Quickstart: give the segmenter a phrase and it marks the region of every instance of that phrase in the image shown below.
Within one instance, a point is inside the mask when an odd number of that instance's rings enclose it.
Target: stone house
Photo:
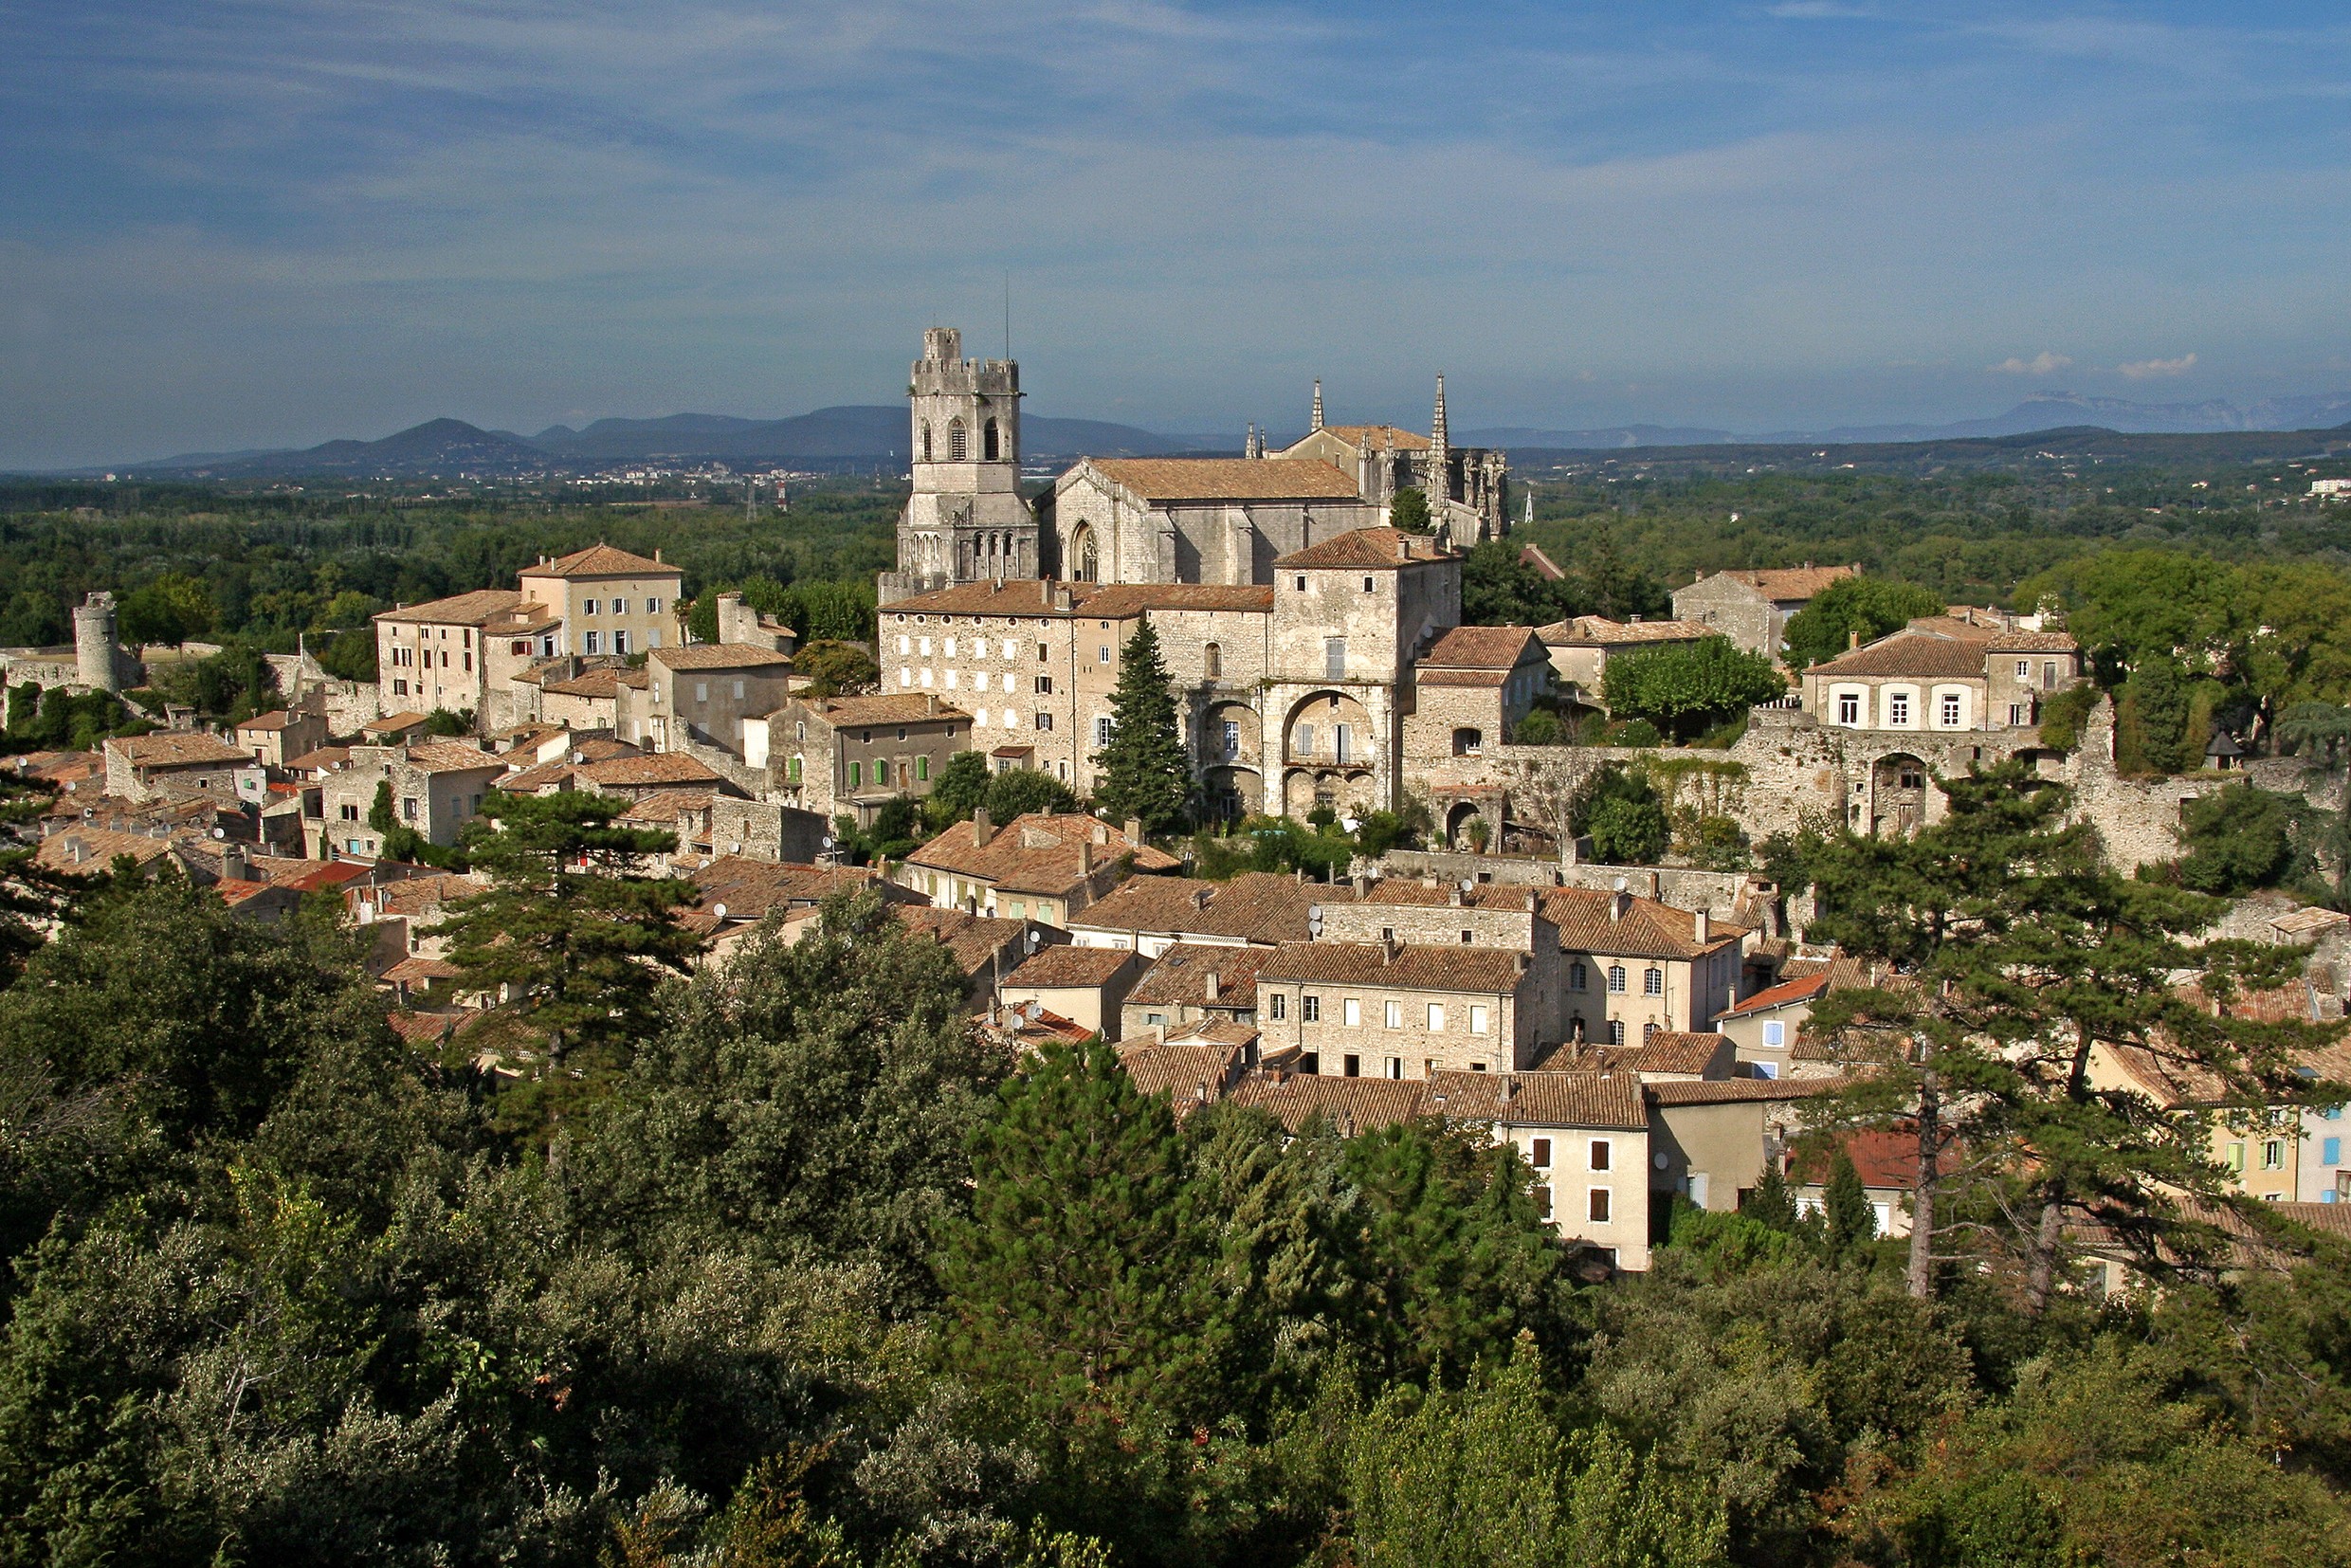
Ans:
[[[1855,1166],[1872,1213],[1877,1237],[1905,1238],[1911,1231],[1911,1203],[1917,1185],[1918,1134],[1907,1127],[1858,1130],[1842,1134],[1836,1140]],[[1788,1172],[1790,1190],[1800,1214],[1809,1215],[1823,1210],[1832,1154],[1810,1149],[1795,1158]]]
[[[954,826],[911,854],[890,873],[899,884],[922,894],[938,908],[1034,921],[1065,930],[1070,919],[1134,874],[1170,871],[1180,863],[1142,841],[1139,832],[1124,832],[1085,815],[1028,814],[996,829],[983,810],[970,822]]]
[[[1795,1053],[1800,1031],[1813,1006],[1830,989],[1830,975],[1825,968],[1812,974],[1785,979],[1737,1001],[1718,1013],[1715,1026],[1731,1041],[1741,1075],[1760,1079],[1781,1079],[1798,1075]]]
[[[1330,463],[1306,457],[1225,459],[1082,459],[1057,479],[1048,508],[1059,574],[1073,582],[1132,584],[1262,584],[1270,580],[1278,558],[1337,533],[1384,523],[1384,507],[1362,499],[1354,481]]]
[[[544,559],[521,571],[517,581],[521,594],[557,624],[556,644],[547,654],[627,655],[676,645],[683,640],[678,630],[677,605],[682,595],[682,572],[660,561],[660,551],[650,559],[602,543],[558,557]]]
[[[1710,627],[1682,620],[1645,620],[1637,616],[1625,623],[1596,615],[1577,616],[1540,628],[1538,634],[1548,651],[1558,690],[1565,699],[1580,706],[1604,711],[1603,691],[1608,664],[1628,654],[1663,647],[1692,646],[1718,632]]]
[[[1803,709],[1820,723],[1844,729],[1926,733],[2025,729],[2039,724],[2043,697],[2075,686],[2084,677],[2080,646],[2065,632],[2003,629],[1951,616],[1916,620],[1903,629],[1807,669],[1802,676]]]
[[[1785,622],[1832,583],[1861,574],[1858,565],[1816,567],[1808,562],[1801,568],[1727,571],[1702,577],[1672,593],[1673,618],[1729,637],[1739,647],[1780,661],[1785,650]]]
[[[2141,1047],[2095,1047],[2088,1074],[2092,1086],[2103,1092],[2135,1094],[2168,1114],[2203,1116],[2207,1157],[2232,1173],[2239,1192],[2273,1202],[2340,1203],[2351,1168],[2343,1159],[2345,1117],[2342,1105],[2236,1104],[2223,1084],[2191,1065]],[[2232,1014],[2265,1021],[2320,1022],[2317,999],[2305,983],[2240,997],[2231,1005]],[[2305,1078],[2337,1085],[2351,1084],[2351,1043],[2338,1020],[2333,1044],[2296,1053],[2296,1070]]]
[[[1475,1073],[1436,1072],[1427,1085],[1430,1111],[1448,1121],[1487,1123],[1497,1140],[1514,1148],[1535,1176],[1532,1194],[1539,1213],[1558,1230],[1563,1240],[1587,1249],[1613,1267],[1635,1272],[1649,1267],[1650,1239],[1650,1120],[1640,1077],[1628,1071]]]
[[[616,690],[617,734],[657,752],[690,750],[695,745],[712,747],[738,758],[745,757],[748,733],[782,703],[789,690],[792,668],[788,656],[773,648],[747,645],[698,644],[651,650],[645,668],[647,682],[642,688],[624,682]]]
[[[733,786],[711,767],[682,751],[648,755],[617,756],[580,764],[545,764],[542,768],[570,766],[570,788],[632,801],[653,793],[683,788],[707,790],[715,794],[733,792]]]
[[[292,761],[325,745],[329,738],[328,723],[323,714],[299,709],[282,709],[247,720],[234,725],[234,742],[266,767],[282,771],[288,769]]]
[[[618,735],[620,691],[630,676],[643,676],[643,672],[617,666],[587,669],[574,676],[538,679],[539,718],[580,733],[602,732]],[[640,680],[633,684],[647,685],[650,680]]]
[[[882,806],[899,796],[927,797],[937,776],[956,753],[970,749],[973,717],[932,693],[824,698],[792,695],[765,718],[749,721],[744,730],[744,760],[748,766],[766,769],[771,793],[792,805],[831,820],[836,814],[853,814],[860,826],[869,826]]]
[[[1129,1037],[1146,1030],[1178,1030],[1190,1026],[1223,1023],[1253,1026],[1257,1020],[1256,975],[1274,950],[1259,946],[1208,945],[1180,942],[1163,949],[1128,993],[1123,1005],[1123,1033]],[[1146,877],[1139,883],[1162,881]]]
[[[892,903],[890,916],[908,930],[931,937],[945,946],[966,977],[966,1004],[975,1009],[993,1006],[997,986],[1030,956],[1066,939],[1065,934],[1030,919],[999,918],[932,906],[919,903]]]
[[[228,801],[249,798],[258,804],[265,793],[265,775],[250,753],[215,736],[194,731],[164,731],[137,736],[108,738],[103,743],[106,794],[134,802],[207,795]]]
[[[1303,1071],[1415,1080],[1445,1070],[1507,1072],[1527,1067],[1540,1055],[1538,1010],[1530,1005],[1533,989],[1527,953],[1496,947],[1406,946],[1398,943],[1320,940],[1282,944],[1258,970],[1259,1030],[1267,1049],[1296,1048]]]
[[[1543,911],[1558,928],[1563,955],[1564,1038],[1617,1046],[1639,1041],[1655,1031],[1707,1032],[1719,1012],[1734,1001],[1740,975],[1744,931],[1716,925],[1704,911],[1686,911],[1628,893],[1560,887],[1543,893]]]
[[[1223,883],[1175,876],[1138,877],[1127,882],[1069,921],[1073,940],[1081,945],[1133,949],[1153,959],[1180,944],[1195,947],[1275,947],[1284,942],[1309,940],[1316,933],[1315,917],[1325,905],[1353,898],[1350,886],[1307,884],[1300,878],[1277,873],[1244,872]]]
[[[1509,1066],[1525,1068],[1563,1036],[1565,964],[1558,927],[1544,909],[1542,891],[1529,887],[1442,885],[1421,880],[1387,879],[1357,884],[1353,900],[1335,900],[1313,910],[1318,940],[1466,950],[1493,949],[1517,955],[1526,971],[1519,984],[1519,1004],[1533,1055],[1519,1055]]]
[[[1644,1091],[1650,1108],[1650,1182],[1653,1203],[1663,1210],[1676,1194],[1709,1212],[1731,1212],[1760,1181],[1765,1169],[1777,1166],[1801,1130],[1804,1102],[1834,1085],[1827,1079],[1783,1081],[1733,1078],[1726,1080],[1668,1081],[1648,1084]]]
[[[433,710],[473,714],[483,727],[498,727],[520,718],[512,696],[514,679],[560,647],[561,627],[557,614],[521,591],[481,590],[412,606],[402,606],[374,616],[380,701],[388,712],[423,715]]]
[[[1061,944],[1042,948],[1002,979],[997,992],[1001,1004],[1018,1006],[1033,1003],[1072,1021],[1110,1043],[1122,1038],[1122,1009],[1142,970],[1142,960],[1133,952]]]
[[[1518,724],[1552,685],[1552,664],[1545,645],[1532,629],[1520,627],[1457,627],[1442,634],[1417,660],[1413,674],[1413,704],[1403,722],[1405,766],[1410,770],[1446,767],[1455,757],[1481,756],[1510,738]]]

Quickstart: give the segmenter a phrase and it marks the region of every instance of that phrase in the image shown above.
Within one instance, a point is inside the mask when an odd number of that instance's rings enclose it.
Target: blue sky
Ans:
[[[2340,5],[1539,5],[793,4],[451,4],[431,0],[207,0],[206,5],[7,0],[0,31],[0,465],[58,465],[384,432],[441,413],[511,428],[688,410],[766,415],[896,397],[923,325],[949,321],[993,352],[1006,274],[1030,410],[1187,430],[1302,424],[1308,380],[1324,377],[1334,417],[1425,418],[1431,374],[1443,369],[1457,426],[1698,422],[1742,429],[1992,413],[2044,387],[2163,402],[2351,389],[2351,13]]]

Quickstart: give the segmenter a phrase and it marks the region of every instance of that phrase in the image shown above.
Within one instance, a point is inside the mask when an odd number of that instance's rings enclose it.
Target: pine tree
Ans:
[[[1113,820],[1139,819],[1147,831],[1164,831],[1181,824],[1192,793],[1191,770],[1180,734],[1172,684],[1154,628],[1146,615],[1125,646],[1112,705],[1113,731],[1107,744],[1093,757],[1099,772],[1095,802]]]
[[[1832,1256],[1842,1257],[1875,1238],[1875,1215],[1861,1178],[1849,1152],[1840,1146],[1832,1158],[1822,1194],[1827,1244]]]

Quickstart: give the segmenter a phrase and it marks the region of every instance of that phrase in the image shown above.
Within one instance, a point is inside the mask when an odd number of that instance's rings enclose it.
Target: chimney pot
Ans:
[[[993,828],[988,811],[984,807],[975,811],[972,822],[972,842],[975,848],[986,848],[993,836]]]
[[[1710,939],[1710,923],[1708,911],[1701,909],[1694,914],[1694,929],[1695,940],[1702,945]]]
[[[1212,968],[1206,973],[1204,987],[1204,998],[1212,1004],[1220,1000],[1221,989],[1221,978],[1218,971]]]
[[[1090,875],[1093,869],[1094,862],[1093,852],[1095,844],[1090,840],[1081,841],[1079,846],[1080,855],[1079,865],[1082,875]]]
[[[1123,834],[1132,845],[1140,846],[1145,842],[1143,825],[1140,819],[1136,817],[1130,817],[1125,820],[1122,830]]]

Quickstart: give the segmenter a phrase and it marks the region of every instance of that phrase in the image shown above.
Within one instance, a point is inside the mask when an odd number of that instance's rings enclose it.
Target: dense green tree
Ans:
[[[212,629],[217,615],[209,590],[202,581],[183,574],[168,573],[123,596],[118,610],[118,630],[123,641],[134,647],[147,643],[176,644],[204,635]]]
[[[1021,815],[1036,813],[1062,814],[1077,811],[1078,801],[1067,787],[1048,774],[1030,768],[1013,768],[995,773],[988,781],[985,803],[992,820],[1000,827]]]
[[[871,655],[854,644],[839,641],[819,641],[801,645],[793,656],[794,669],[810,678],[804,693],[818,698],[869,692],[879,684],[880,671]]]
[[[2324,757],[2327,765],[2344,767],[2344,788],[2326,846],[2335,866],[2334,901],[2337,909],[2351,907],[2351,705],[2307,701],[2288,706],[2278,720],[2277,734],[2282,747]]]
[[[2147,655],[2135,666],[2118,702],[2116,731],[2116,765],[2127,774],[2172,774],[2201,765],[2206,737],[2188,734],[2190,693],[2187,675],[2179,662],[2168,653]]]
[[[1788,665],[1798,670],[1825,662],[1848,650],[1855,635],[1864,645],[1900,629],[1918,617],[1941,614],[1946,607],[1941,598],[1926,589],[1888,578],[1865,575],[1841,579],[1821,592],[1786,623],[1783,635]]]
[[[934,834],[956,823],[970,819],[986,802],[991,777],[987,754],[977,751],[963,751],[951,756],[933,779],[931,792],[924,801],[924,823]]]
[[[1643,769],[1611,763],[1591,771],[1574,784],[1564,802],[1564,819],[1568,833],[1592,837],[1595,853],[1604,865],[1653,865],[1670,845],[1670,826],[1664,801]]]
[[[2183,802],[2178,838],[2188,853],[2176,864],[2179,884],[2196,891],[2232,897],[2277,884],[2290,873],[2298,858],[2293,837],[2294,809],[2289,798],[2240,782],[2211,795]]]
[[[1874,1213],[1861,1177],[1848,1151],[1839,1145],[1831,1158],[1823,1186],[1821,1210],[1824,1240],[1832,1256],[1845,1257],[1876,1238],[1877,1231]]]
[[[455,902],[444,928],[462,989],[507,997],[548,1040],[550,1091],[613,1070],[653,1029],[655,1000],[665,971],[686,973],[702,939],[677,923],[675,911],[694,897],[690,883],[651,872],[650,858],[675,848],[673,833],[614,826],[628,802],[576,792],[539,796],[492,793],[465,830],[464,847],[474,869],[491,880],[489,889]]]
[[[1112,727],[1108,741],[1093,755],[1097,770],[1095,804],[1114,821],[1140,820],[1146,831],[1170,831],[1183,821],[1193,794],[1192,773],[1177,715],[1173,684],[1161,654],[1157,629],[1145,615],[1122,648],[1118,682],[1112,696]]]
[[[1390,526],[1406,533],[1427,534],[1432,531],[1431,513],[1426,493],[1417,487],[1405,487],[1397,491],[1392,499],[1389,519]]]
[[[1589,611],[1579,578],[1550,579],[1522,559],[1522,546],[1498,538],[1478,542],[1469,549],[1462,564],[1462,613],[1465,624],[1540,626]]]
[[[1786,680],[1766,657],[1739,648],[1725,637],[1712,636],[1692,644],[1673,645],[1641,651],[1610,661],[1604,674],[1602,699],[1613,717],[1651,720],[1676,739],[1686,738],[1710,723],[1736,715],[1756,703],[1786,696]]]
[[[322,651],[315,649],[320,666],[328,674],[343,680],[372,683],[377,680],[376,656],[376,638],[370,629],[341,632],[325,641]]]

